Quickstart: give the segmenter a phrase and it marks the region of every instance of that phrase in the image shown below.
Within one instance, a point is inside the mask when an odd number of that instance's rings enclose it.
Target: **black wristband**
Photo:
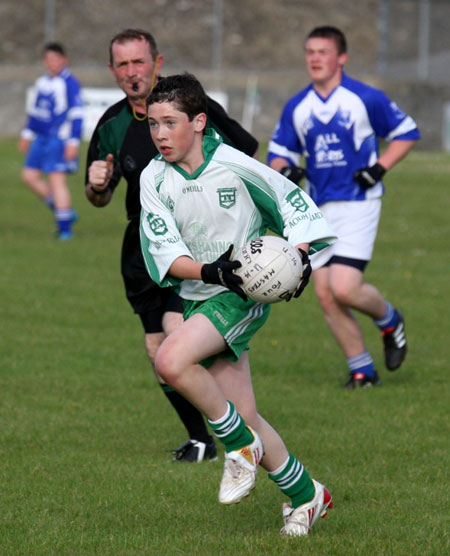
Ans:
[[[200,271],[201,273],[201,278],[203,282],[209,284],[214,283],[212,282],[213,276],[212,278],[211,268],[210,264],[203,264]]]
[[[280,169],[280,173],[285,177],[297,185],[299,185],[300,181],[304,178],[306,174],[305,169],[297,166],[286,166]]]
[[[95,194],[100,195],[104,195],[107,193],[108,189],[108,187],[102,190],[97,190],[93,185],[89,183],[89,186],[90,188]]]
[[[372,167],[374,177],[378,179],[378,182],[383,177],[387,170],[380,164],[377,161]]]

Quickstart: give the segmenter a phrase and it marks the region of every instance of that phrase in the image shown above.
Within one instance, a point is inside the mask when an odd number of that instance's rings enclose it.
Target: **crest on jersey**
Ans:
[[[296,189],[289,194],[286,198],[287,202],[288,202],[293,206],[296,211],[304,213],[308,210],[309,206],[304,199],[299,189]]]
[[[237,188],[219,188],[217,190],[219,197],[219,205],[223,208],[228,209],[235,205],[236,201],[236,194]]]
[[[338,125],[347,129],[351,129],[350,128],[352,124],[351,119],[351,112],[352,111],[348,110],[339,109],[337,113],[337,123]]]
[[[393,100],[392,102],[391,100],[390,107],[394,115],[397,119],[402,119],[406,117],[406,115]]]
[[[155,235],[163,235],[167,233],[168,229],[166,224],[163,218],[156,214],[150,213],[147,218],[150,228]]]
[[[174,210],[175,204],[172,198],[171,198],[169,194],[166,200],[166,205],[172,213]]]

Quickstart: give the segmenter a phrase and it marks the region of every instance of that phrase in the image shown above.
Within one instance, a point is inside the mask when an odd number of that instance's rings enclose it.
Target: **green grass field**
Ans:
[[[367,318],[360,319],[383,381],[382,387],[345,393],[339,387],[346,377],[346,364],[323,321],[312,288],[299,300],[274,306],[269,321],[252,343],[251,358],[259,411],[280,430],[289,448],[333,494],[336,508],[316,524],[310,538],[290,539],[280,538],[282,496],[262,470],[253,494],[236,507],[222,507],[216,500],[223,462],[186,466],[171,463],[168,451],[186,440],[185,432],[155,382],[144,352],[141,326],[125,300],[120,274],[120,249],[125,220],[123,184],[108,207],[96,210],[83,198],[83,170],[71,179],[74,204],[81,216],[74,241],[61,243],[52,238],[53,216],[20,182],[21,159],[12,140],[1,140],[0,241],[2,271],[0,275],[0,556],[253,556],[446,555],[450,553],[449,466],[449,321],[448,317],[450,212],[449,191],[450,155],[415,151],[386,177],[387,188],[377,248],[366,275],[405,314],[410,353],[402,369],[392,374],[383,368],[381,343],[377,330]]]

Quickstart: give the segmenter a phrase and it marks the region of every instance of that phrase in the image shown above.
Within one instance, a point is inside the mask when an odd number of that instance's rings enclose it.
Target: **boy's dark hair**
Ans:
[[[334,40],[336,44],[339,56],[340,55],[347,52],[347,43],[346,38],[343,32],[339,29],[335,27],[331,26],[320,26],[322,27],[317,27],[312,30],[307,37],[306,41],[311,38],[325,38]]]
[[[207,114],[207,96],[202,86],[195,76],[188,73],[184,73],[161,78],[150,94],[147,100],[147,107],[155,103],[168,102],[172,102],[176,104],[178,110],[187,114],[189,121],[192,121],[195,116],[201,113]]]
[[[66,52],[65,49],[61,43],[55,42],[49,42],[44,45],[43,52],[44,54],[49,51],[52,51],[57,53],[63,56],[66,56]]]
[[[134,40],[145,40],[149,45],[151,56],[154,62],[159,53],[157,44],[153,36],[148,32],[144,30],[137,28],[130,28],[124,30],[117,34],[111,39],[109,47],[109,52],[110,64],[113,65],[112,45],[116,42],[120,44]]]

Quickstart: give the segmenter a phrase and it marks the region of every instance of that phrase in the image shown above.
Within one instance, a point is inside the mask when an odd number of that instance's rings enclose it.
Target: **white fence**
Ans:
[[[83,137],[84,140],[90,140],[97,123],[107,108],[124,98],[124,92],[118,88],[96,88],[82,87],[82,97],[84,104]],[[208,95],[224,107],[225,110],[228,110],[228,95],[221,91],[208,91]],[[33,91],[33,87],[28,87],[26,95],[26,107],[29,107]]]

